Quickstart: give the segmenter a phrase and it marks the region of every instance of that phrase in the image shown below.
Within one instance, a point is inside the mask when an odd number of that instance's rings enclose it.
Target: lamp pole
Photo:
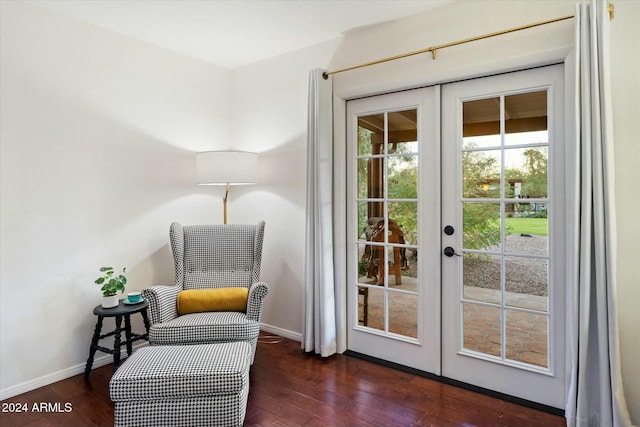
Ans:
[[[230,188],[230,184],[228,183],[226,183],[226,189],[225,194],[223,200],[223,219],[225,226],[227,223],[227,201]]]

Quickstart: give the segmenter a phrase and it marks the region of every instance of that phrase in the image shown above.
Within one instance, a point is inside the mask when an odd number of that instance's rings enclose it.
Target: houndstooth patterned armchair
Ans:
[[[150,322],[149,339],[151,345],[183,345],[241,341],[247,341],[252,345],[251,364],[255,354],[263,307],[263,298],[268,294],[268,284],[259,281],[264,231],[264,221],[254,225],[211,225],[183,226],[178,223],[173,223],[170,228],[170,238],[175,267],[175,286],[152,286],[143,290],[143,296],[148,301]],[[249,291],[246,313],[228,311],[195,313],[179,315],[177,309],[177,296],[180,291],[191,289],[220,288],[222,287],[248,287]]]

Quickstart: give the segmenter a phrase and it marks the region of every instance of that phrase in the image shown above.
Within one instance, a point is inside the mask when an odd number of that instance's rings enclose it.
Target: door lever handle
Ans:
[[[454,248],[450,246],[444,248],[443,252],[445,256],[449,257],[456,256],[461,257],[463,256],[457,253],[456,253]]]

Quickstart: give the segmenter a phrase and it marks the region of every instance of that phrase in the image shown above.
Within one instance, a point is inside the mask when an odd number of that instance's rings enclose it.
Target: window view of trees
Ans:
[[[522,217],[546,218],[547,179],[548,150],[546,146],[526,148],[491,149],[481,150],[475,142],[466,142],[462,160],[463,190],[463,197],[467,199],[478,199],[478,203],[472,202],[465,203],[463,219],[464,247],[468,249],[483,249],[498,245],[500,241],[500,206],[497,202],[501,195],[501,161],[504,151],[504,198],[509,199],[522,199],[505,205],[505,216],[520,218]],[[520,232],[518,224],[513,221],[507,221],[507,232]],[[496,199],[496,203],[483,202],[483,199]],[[546,234],[546,221],[543,230],[534,234]],[[544,199],[532,202],[526,199]]]
[[[463,177],[463,198],[500,198],[500,151],[468,151],[463,153],[462,165]],[[465,203],[463,211],[463,246],[467,249],[481,249],[496,245],[500,242],[500,214],[499,203]],[[468,148],[476,148],[475,144],[471,143]]]
[[[482,249],[498,245],[500,241],[500,204],[483,202],[482,199],[499,199],[501,194],[501,149],[481,149],[473,142],[466,142],[462,160],[463,192],[464,199],[478,199],[478,202],[465,202],[463,220],[464,244],[465,249]],[[505,164],[504,172],[505,188],[505,198],[522,199],[524,201],[507,204],[506,213],[508,217],[546,217],[546,203],[530,203],[525,199],[545,199],[547,195],[547,173],[548,163],[547,146],[526,148],[508,148],[504,150]],[[409,144],[399,143],[395,148],[395,157],[387,157],[387,190],[389,199],[417,199],[418,195],[417,183],[418,175],[417,157],[413,155],[397,156],[399,154],[412,152],[413,148],[409,148]],[[392,203],[388,204],[389,217],[395,220],[404,231],[406,243],[417,244],[417,207],[415,203],[403,202]],[[358,162],[358,194],[361,199],[370,198],[371,177],[370,168],[375,167],[381,168],[383,158],[379,158],[378,163],[374,165],[371,158],[361,158]],[[373,132],[363,127],[359,127],[359,152],[371,154],[371,140]],[[361,231],[365,228],[371,211],[370,204],[379,202],[370,201],[365,203],[359,203],[359,227]],[[507,224],[507,231],[511,231],[513,222]],[[382,187],[382,182],[373,184]],[[377,176],[382,180],[382,173]]]
[[[394,156],[385,159],[381,157],[369,158],[362,158],[358,160],[358,197],[362,199],[383,199],[383,162],[386,161],[387,178],[386,182],[388,199],[418,200],[418,173],[417,156],[409,154],[416,150],[415,146],[416,142],[407,143],[393,143]],[[406,243],[416,244],[418,224],[417,211],[417,203],[404,201],[402,202],[390,202],[387,207],[390,218],[394,219],[403,230]],[[364,232],[369,216],[382,216],[382,201],[370,201],[366,203],[359,203],[358,220],[360,232]],[[363,127],[358,127],[358,135],[359,153],[371,154],[372,137],[374,133]],[[371,182],[373,174],[378,182]],[[407,153],[407,156],[398,156],[403,153]],[[377,173],[373,173],[373,169],[377,169]],[[372,191],[371,187],[377,189]],[[415,147],[410,147],[411,143]],[[376,208],[372,209],[373,204]]]
[[[523,178],[522,193],[533,198],[547,198],[547,149],[546,148],[531,148],[524,151],[523,155],[526,159],[524,170],[516,169],[510,169],[507,176],[507,171],[504,171],[508,178]]]

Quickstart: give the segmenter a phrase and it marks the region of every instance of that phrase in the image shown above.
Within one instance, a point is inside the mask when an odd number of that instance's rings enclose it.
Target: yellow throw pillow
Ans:
[[[177,302],[177,310],[180,315],[199,312],[220,311],[236,311],[245,312],[248,298],[248,288],[240,287],[230,287],[228,288],[186,290],[179,292]]]

